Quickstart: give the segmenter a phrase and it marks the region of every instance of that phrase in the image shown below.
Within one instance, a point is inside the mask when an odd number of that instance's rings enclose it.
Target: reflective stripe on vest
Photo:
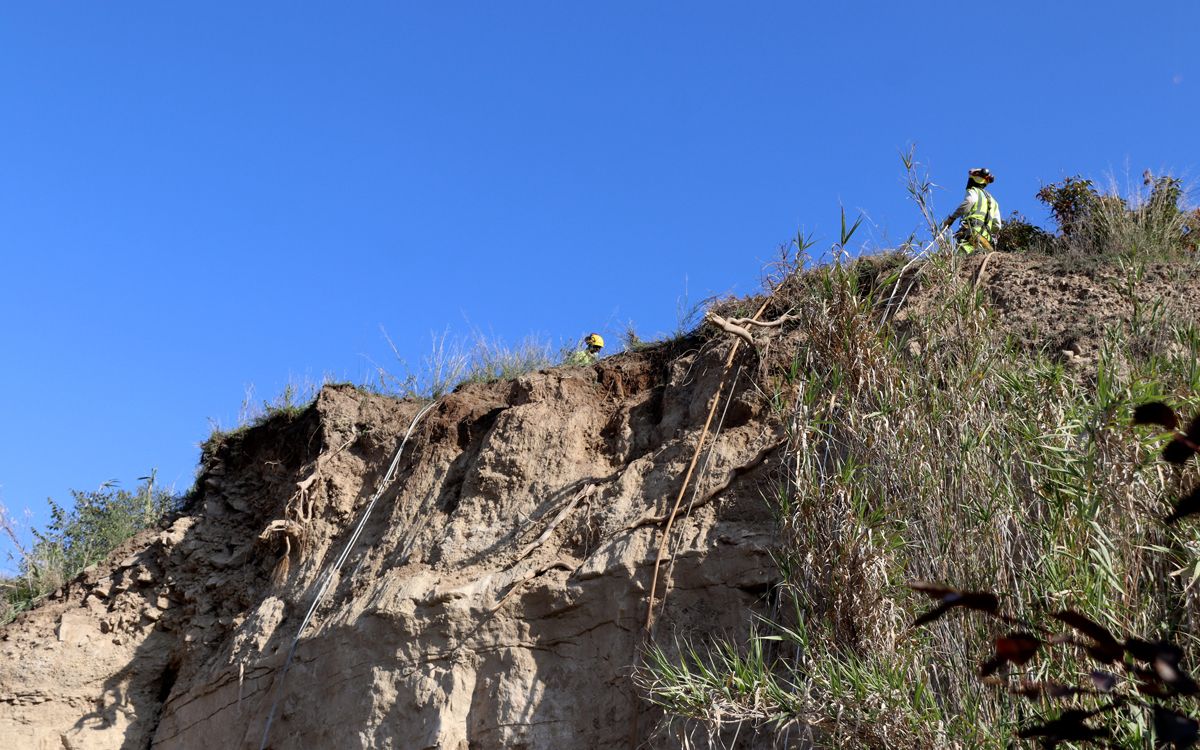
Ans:
[[[983,188],[972,187],[967,190],[973,201],[971,210],[964,218],[964,223],[990,236],[991,227],[999,217],[999,209],[996,200]]]

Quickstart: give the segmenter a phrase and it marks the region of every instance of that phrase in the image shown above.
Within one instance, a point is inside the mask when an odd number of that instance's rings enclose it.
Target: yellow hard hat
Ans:
[[[604,345],[604,340],[598,333],[591,333],[584,340],[586,345],[598,348],[602,348]]]
[[[972,182],[982,185],[986,185],[994,182],[994,177],[988,168],[974,168],[969,171],[969,176]]]

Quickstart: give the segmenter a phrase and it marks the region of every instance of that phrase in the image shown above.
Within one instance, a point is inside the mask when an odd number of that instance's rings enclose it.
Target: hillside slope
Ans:
[[[660,535],[708,413],[733,336],[712,330],[650,349],[606,358],[593,367],[551,369],[504,382],[464,385],[416,421],[422,406],[341,386],[326,387],[311,408],[210,443],[191,505],[167,528],[140,536],[0,634],[0,746],[30,748],[258,748],[271,715],[267,748],[553,748],[680,747],[689,722],[668,722],[633,671],[642,657],[648,590]],[[673,654],[678,643],[747,639],[756,615],[779,616],[779,587],[806,580],[834,608],[839,563],[822,568],[814,547],[807,572],[780,571],[774,553],[795,541],[793,526],[771,500],[798,488],[793,469],[810,449],[794,433],[799,413],[784,402],[790,384],[833,354],[807,301],[820,293],[814,270],[778,287],[766,317],[801,310],[795,321],[754,331],[756,350],[744,349],[730,374],[733,397],[721,401],[713,451],[704,451],[693,508],[669,546],[675,557],[654,641]],[[918,330],[936,320],[968,314],[992,339],[1008,341],[1018,357],[1054,361],[1084,387],[1095,378],[1112,328],[1134,329],[1149,308],[1164,318],[1200,309],[1200,284],[1174,268],[1151,266],[1134,279],[1118,268],[1071,271],[1051,260],[998,254],[981,270],[978,257],[953,266],[944,277],[887,276],[895,264],[859,264],[849,292],[873,300],[854,321],[879,338],[916,364],[954,349],[960,331],[935,341]],[[833,632],[838,647],[869,654],[890,647],[887,638],[872,639],[874,619],[904,621],[908,609],[887,598],[858,600],[860,618]],[[394,482],[386,489],[300,640],[285,678],[283,668],[301,623],[410,428]],[[781,734],[762,722],[725,736],[726,745],[806,747],[826,734],[822,719],[810,718],[804,732]],[[757,305],[736,299],[720,306],[727,313],[744,313]],[[903,581],[889,572],[875,597],[894,592]],[[1145,334],[1149,352],[1180,345]],[[813,396],[831,403],[842,396],[836,389]]]

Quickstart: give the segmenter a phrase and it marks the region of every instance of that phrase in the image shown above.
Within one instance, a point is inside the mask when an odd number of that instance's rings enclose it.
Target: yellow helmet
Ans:
[[[985,186],[993,182],[995,178],[988,168],[974,168],[969,171],[969,177],[971,181],[976,184]]]
[[[584,340],[585,344],[590,347],[603,348],[604,344],[603,338],[598,333],[590,333]]]

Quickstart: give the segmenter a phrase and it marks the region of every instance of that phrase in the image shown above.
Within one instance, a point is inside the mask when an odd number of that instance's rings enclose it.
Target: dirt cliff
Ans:
[[[607,358],[590,367],[561,367],[502,382],[464,385],[418,419],[424,405],[341,386],[326,387],[310,408],[210,442],[190,505],[168,527],[141,535],[0,634],[0,747],[27,748],[597,748],[681,746],[634,680],[661,531],[707,417],[734,336],[713,330],[654,348]],[[767,387],[806,342],[802,323],[754,331],[757,349],[746,346],[729,373],[733,396],[720,404],[712,451],[704,451],[692,509],[677,526],[656,640],[745,633],[756,613],[769,613],[778,572],[771,558],[776,526],[767,499],[778,490],[788,454]],[[1132,326],[1151,299],[1157,315],[1192,315],[1199,285],[1175,268],[1150,266],[1136,280],[1120,269],[1070,269],[1057,262],[997,254],[986,267],[975,257],[955,271],[977,294],[990,324],[1030,350],[1048,351],[1081,377],[1089,377],[1109,326]],[[862,293],[874,286],[883,317],[900,332],[916,316],[935,315],[945,300],[912,275],[879,283],[894,264],[864,270]],[[777,318],[792,309],[804,285],[782,285],[766,315]],[[386,485],[364,526],[358,526],[379,486]],[[721,309],[753,310],[750,301],[732,301]],[[402,442],[393,482],[383,482]]]
[[[672,503],[718,378],[727,342],[692,339],[648,352],[611,357],[592,367],[555,369],[500,383],[468,385],[441,400],[413,430],[390,489],[385,491],[297,647],[285,679],[280,682],[289,648],[327,570],[347,541],[421,406],[341,386],[325,387],[312,407],[295,418],[281,417],[210,446],[191,507],[166,529],[131,540],[118,554],[71,584],[52,602],[10,624],[0,641],[0,746],[30,748],[258,748],[274,704],[268,748],[624,747],[652,738],[655,717],[631,684],[661,520]],[[740,631],[773,582],[771,517],[762,497],[778,440],[745,378],[725,416],[690,523],[684,524],[659,633]]]

